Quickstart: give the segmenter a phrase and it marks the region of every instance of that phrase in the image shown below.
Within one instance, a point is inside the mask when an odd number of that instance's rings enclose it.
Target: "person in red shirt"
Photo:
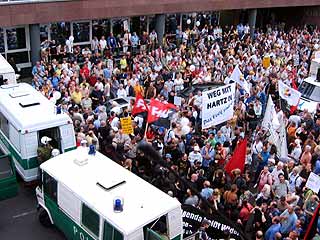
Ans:
[[[80,70],[80,74],[82,78],[88,80],[88,79],[90,75],[90,71],[87,65],[87,64],[86,62]]]

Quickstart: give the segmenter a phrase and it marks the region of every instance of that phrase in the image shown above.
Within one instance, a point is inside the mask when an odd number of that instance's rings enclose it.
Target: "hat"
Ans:
[[[45,136],[41,138],[41,143],[46,145],[47,143],[48,145],[48,141],[49,143],[52,139],[46,136]]]
[[[300,139],[297,139],[294,141],[296,145],[300,145]]]
[[[194,146],[194,151],[200,151],[200,149],[198,145]]]
[[[60,153],[59,149],[53,149],[51,153],[52,157],[58,156]]]
[[[270,163],[275,164],[275,159],[269,158],[268,161]]]
[[[172,156],[170,153],[169,154],[168,152],[165,156],[165,158],[170,158],[171,160]]]
[[[118,132],[119,129],[117,127],[113,127],[112,129],[114,132]]]

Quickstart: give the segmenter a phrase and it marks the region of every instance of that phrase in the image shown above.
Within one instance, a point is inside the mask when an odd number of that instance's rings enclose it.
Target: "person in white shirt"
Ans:
[[[288,177],[289,183],[289,191],[290,193],[294,193],[297,186],[299,188],[302,182],[302,178],[299,175],[299,167],[294,167],[292,171],[289,175]]]
[[[300,159],[301,153],[302,155],[302,149],[300,144],[300,140],[298,139],[296,139],[293,144],[294,147],[291,153],[287,155],[291,158],[294,159],[295,163],[298,163]]]
[[[277,166],[275,167],[271,173],[273,181],[273,186],[274,184],[278,185],[280,181],[279,182],[279,177],[278,177],[280,173],[284,174],[283,169],[283,162],[278,162]]]
[[[222,126],[220,130],[225,137],[226,137],[226,141],[228,142],[232,141],[231,140],[232,129],[229,121],[227,121],[227,124],[223,126]]]
[[[194,149],[193,151],[189,153],[188,159],[191,165],[192,167],[197,160],[198,163],[198,161],[202,163],[202,156],[200,152],[200,149],[198,145],[196,145],[195,144]]]
[[[121,84],[120,83],[119,88],[117,92],[117,96],[118,98],[127,97],[127,91],[123,88],[123,84]]]
[[[102,83],[100,78],[97,78],[97,82],[96,82],[94,87],[96,88],[96,86],[98,90],[103,91],[104,90],[104,86],[103,83]]]
[[[107,41],[105,40],[105,36],[102,36],[99,42],[99,48],[101,52],[101,55],[105,54],[104,53],[104,51],[107,45]]]

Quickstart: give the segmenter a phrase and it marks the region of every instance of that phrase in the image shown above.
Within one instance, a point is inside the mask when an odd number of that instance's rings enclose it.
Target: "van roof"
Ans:
[[[94,156],[88,154],[88,148],[80,147],[75,150],[62,154],[43,163],[40,167],[51,176],[55,178],[58,182],[63,184],[74,193],[83,202],[93,209],[107,220],[119,230],[127,235],[142,227],[170,211],[180,207],[179,201],[171,197],[134,174],[127,170],[99,152]],[[113,210],[113,202],[116,197],[122,197],[124,201],[123,213],[116,213]],[[109,187],[121,182],[125,180],[125,183],[108,191],[97,185],[99,183],[105,187]],[[74,162],[81,159],[88,158],[87,163],[81,166]]]
[[[53,127],[57,126],[64,125],[71,121],[70,117],[65,114],[55,114],[55,105],[51,102],[38,91],[36,90],[30,85],[26,83],[19,83],[21,84],[3,85],[0,88],[0,111],[17,130],[20,131],[28,130],[30,132]]]
[[[2,55],[0,53],[0,74],[3,73],[1,74],[8,73],[14,73],[14,69],[12,67]]]
[[[309,77],[303,80],[305,82],[309,83],[318,87],[320,87],[320,82],[318,81],[316,81],[316,77],[314,76],[310,76],[312,77]]]

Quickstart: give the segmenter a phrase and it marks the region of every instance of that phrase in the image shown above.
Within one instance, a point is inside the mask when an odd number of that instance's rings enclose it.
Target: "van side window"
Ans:
[[[119,231],[106,221],[105,220],[104,227],[104,232],[103,239],[106,240],[123,240],[123,236]]]
[[[43,172],[43,183],[44,193],[52,200],[56,203],[57,203],[57,181],[55,179],[45,172]]]
[[[85,204],[83,202],[82,206],[82,210],[81,223],[83,226],[97,237],[99,236],[99,216],[96,212],[91,209]]]
[[[0,128],[1,130],[8,139],[9,137],[9,123],[5,116],[0,112]]]

